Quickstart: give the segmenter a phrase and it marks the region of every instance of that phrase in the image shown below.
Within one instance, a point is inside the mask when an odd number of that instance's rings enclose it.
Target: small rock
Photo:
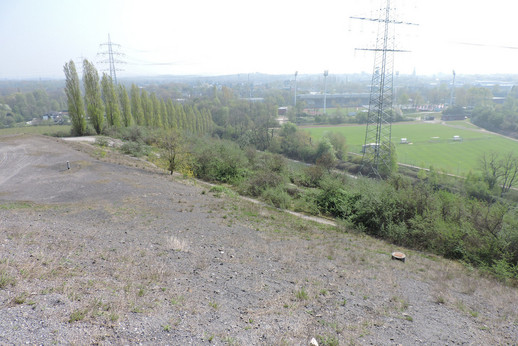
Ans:
[[[319,346],[319,345],[315,338],[312,338],[310,342],[310,345],[313,346]]]

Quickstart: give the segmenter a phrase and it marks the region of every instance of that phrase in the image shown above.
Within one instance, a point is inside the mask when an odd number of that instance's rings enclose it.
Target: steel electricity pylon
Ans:
[[[391,143],[391,128],[392,118],[394,53],[406,51],[395,49],[395,24],[403,24],[416,25],[411,23],[396,21],[393,17],[390,0],[386,0],[384,9],[379,10],[379,18],[350,17],[354,19],[378,22],[378,30],[375,48],[357,48],[357,50],[374,51],[374,65],[371,83],[368,117],[364,144],[362,148],[363,155],[362,166],[362,172],[372,177],[381,178],[391,171],[392,148]]]
[[[125,55],[119,51],[121,46],[118,44],[112,42],[109,33],[108,35],[108,42],[100,44],[102,51],[97,54],[100,56],[107,57],[107,58],[99,61],[99,63],[108,64],[108,68],[104,70],[109,72],[113,82],[117,85],[117,80],[116,71],[122,71],[122,69],[116,68],[115,64],[122,64],[126,62],[116,58]]]

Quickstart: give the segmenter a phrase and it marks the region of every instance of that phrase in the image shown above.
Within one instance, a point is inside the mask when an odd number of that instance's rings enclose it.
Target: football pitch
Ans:
[[[417,123],[401,123],[392,125],[392,140],[397,150],[398,162],[424,168],[432,167],[443,172],[464,176],[471,172],[479,171],[479,162],[484,153],[495,152],[505,153],[510,152],[518,152],[518,141],[482,130],[467,122],[450,122],[442,123],[438,122],[432,123],[421,122]],[[319,139],[327,132],[332,131],[342,133],[346,139],[349,152],[360,153],[364,142],[366,126],[361,126],[326,127],[304,128],[314,139]],[[406,138],[409,144],[400,144],[402,138]],[[459,136],[460,140],[454,140],[454,136]]]

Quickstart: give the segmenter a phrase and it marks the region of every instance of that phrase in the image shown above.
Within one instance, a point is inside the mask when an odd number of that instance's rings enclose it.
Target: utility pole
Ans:
[[[392,17],[391,12],[390,0],[386,0],[385,8],[380,10],[379,18],[351,17],[349,18],[377,22],[378,24],[378,33],[375,48],[358,48],[355,50],[374,51],[374,63],[371,86],[368,115],[364,145],[362,149],[363,154],[362,165],[362,172],[365,168],[368,172],[366,175],[381,178],[386,172],[390,172],[391,160],[391,133],[393,94],[393,84],[394,52],[405,52],[407,51],[395,49],[395,24],[417,25],[412,23],[397,21]]]
[[[114,56],[123,56],[123,53],[113,49],[115,48],[119,50],[121,46],[112,42],[109,33],[108,36],[108,42],[100,44],[100,47],[104,49],[105,46],[107,48],[97,54],[108,58],[98,62],[110,65],[105,71],[109,71],[112,81],[117,85],[117,80],[116,71],[123,71],[115,67],[115,63],[121,64],[126,62],[115,58]]]
[[[327,82],[328,70],[325,70],[324,73],[324,116],[326,113],[326,104],[327,86]]]

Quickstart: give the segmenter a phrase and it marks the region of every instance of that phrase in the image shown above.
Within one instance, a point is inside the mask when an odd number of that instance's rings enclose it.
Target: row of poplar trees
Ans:
[[[199,109],[195,106],[173,102],[170,98],[166,101],[158,98],[154,93],[149,94],[145,89],[140,90],[136,85],[132,84],[129,97],[125,86],[121,85],[116,86],[110,76],[104,72],[101,81],[94,65],[85,59],[83,63],[83,79],[84,95],[83,97],[76,66],[72,60],[64,65],[64,71],[66,80],[65,91],[67,98],[69,115],[72,123],[72,134],[80,136],[85,135],[87,131],[87,118],[97,134],[100,134],[106,125],[113,127],[147,126],[156,128],[175,129],[191,133],[202,134],[212,131],[213,123],[210,110],[206,108]]]

